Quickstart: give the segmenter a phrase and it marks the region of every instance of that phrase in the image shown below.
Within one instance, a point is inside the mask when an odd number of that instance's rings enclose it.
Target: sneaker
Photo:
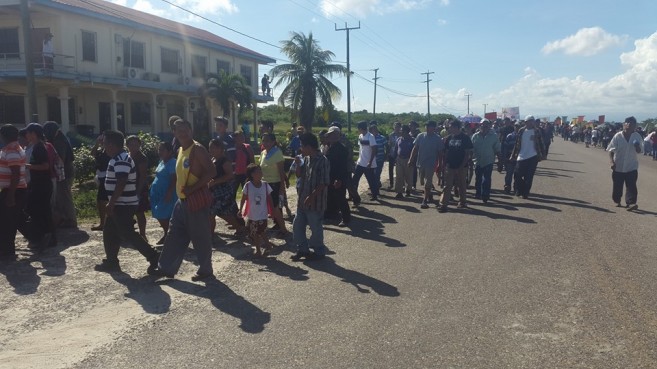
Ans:
[[[325,258],[325,255],[318,254],[314,252],[312,253],[306,257],[306,260],[309,261],[314,261],[321,260]]]
[[[457,206],[457,208],[467,208],[467,204],[463,203],[459,203]]]
[[[636,204],[631,204],[633,205],[628,205],[627,209],[625,210],[629,211],[633,211],[638,209],[638,205]]]
[[[398,193],[395,197],[397,199],[403,199],[404,197],[402,193]]]
[[[94,267],[94,270],[102,272],[117,272],[121,271],[120,265],[118,260],[114,261],[111,261],[106,259],[102,259],[102,262]]]
[[[175,277],[174,276],[173,274],[166,273],[160,269],[159,268],[155,268],[153,269],[149,267],[147,271],[149,275],[158,277],[169,278],[171,279]]]
[[[371,201],[377,201],[378,199],[378,197],[376,196],[372,196],[368,199]]]
[[[423,209],[427,209],[429,208],[429,204],[428,206],[427,202],[422,202],[421,206],[419,206]]]
[[[447,212],[448,208],[445,206],[440,206],[438,209],[439,214],[440,213],[444,213]]]

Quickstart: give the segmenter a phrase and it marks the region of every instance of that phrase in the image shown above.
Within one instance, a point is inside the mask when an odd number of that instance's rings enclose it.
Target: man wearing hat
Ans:
[[[42,47],[43,64],[45,69],[54,69],[54,56],[55,58],[54,49],[52,43],[53,34],[49,32],[45,35]]]
[[[517,134],[515,147],[510,160],[516,160],[516,169],[514,177],[516,185],[516,196],[522,196],[523,199],[527,199],[531,189],[535,172],[539,161],[544,159],[544,147],[542,133],[539,128],[535,126],[535,118],[531,115],[525,116],[525,127],[521,128]]]
[[[346,197],[347,186],[350,177],[348,169],[348,161],[349,153],[346,147],[340,142],[341,136],[340,128],[336,126],[331,126],[326,135],[326,140],[329,146],[326,155],[330,165],[330,169],[329,176],[330,184],[328,188],[328,200],[326,212],[326,218],[336,217],[340,213],[341,218],[340,227],[344,227],[348,225],[351,216],[349,206]]]

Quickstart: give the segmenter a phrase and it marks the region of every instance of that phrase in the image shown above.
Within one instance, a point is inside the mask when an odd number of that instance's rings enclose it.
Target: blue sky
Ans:
[[[608,120],[620,120],[631,114],[642,120],[657,116],[657,1],[651,0],[569,0],[536,1],[506,0],[490,1],[472,0],[170,0],[177,4],[246,34],[275,45],[288,38],[290,31],[313,33],[322,48],[335,52],[335,62],[346,62],[346,36],[344,31],[336,32],[333,27],[356,26],[360,20],[361,29],[351,31],[351,68],[355,73],[352,83],[352,111],[373,108],[373,69],[379,67],[376,112],[427,111],[425,76],[420,74],[431,70],[430,105],[432,113],[467,114],[467,94],[471,94],[470,111],[481,115],[486,111],[499,111],[502,107],[519,106],[521,115],[532,114],[543,117],[586,115],[591,120],[604,113]],[[118,3],[202,28],[249,48],[277,59],[283,64],[285,57],[274,47],[242,36],[177,9],[160,0],[112,0]],[[343,97],[334,105],[346,111],[346,78],[335,78],[334,83],[343,90]],[[260,66],[260,76],[273,67]]]

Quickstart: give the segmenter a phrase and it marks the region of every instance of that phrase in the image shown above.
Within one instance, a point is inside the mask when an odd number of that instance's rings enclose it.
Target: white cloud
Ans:
[[[447,24],[448,22],[447,20],[443,19],[438,19],[437,21],[438,25],[443,26]]]
[[[522,76],[503,90],[486,95],[464,89],[447,90],[440,87],[440,81],[432,82],[431,97],[431,112],[445,112],[461,116],[466,113],[467,99],[463,96],[468,91],[473,93],[470,102],[470,110],[479,114],[483,112],[483,104],[487,103],[487,111],[499,111],[502,107],[519,106],[521,115],[532,114],[543,117],[570,116],[585,115],[587,119],[597,119],[598,115],[606,115],[607,120],[622,121],[626,116],[634,115],[640,120],[657,117],[657,32],[634,42],[634,50],[620,54],[619,62],[626,69],[621,73],[603,81],[587,80],[584,76],[551,78],[543,76],[533,67],[524,67]],[[393,112],[426,111],[426,98],[400,98],[382,91],[380,111]],[[418,96],[426,94],[426,90],[419,88],[416,92]]]
[[[328,17],[336,16],[339,17],[352,16],[358,18],[364,18],[371,14],[383,14],[414,10],[423,8],[435,0],[322,0],[320,4],[320,8],[324,15]],[[440,0],[441,5],[445,6],[449,4],[449,0]]]
[[[590,28],[583,28],[579,30],[574,34],[563,39],[549,42],[541,49],[544,54],[549,54],[557,52],[562,52],[568,55],[574,55],[591,56],[611,47],[622,45],[627,40],[627,36],[620,36],[611,34],[599,27],[592,27]]]
[[[177,21],[188,22],[199,22],[202,20],[190,13],[173,6],[169,5],[158,7],[154,4],[161,4],[152,2],[149,0],[137,0],[133,3],[129,5],[128,0],[109,0],[112,2],[119,5],[128,7],[154,15]],[[173,3],[183,8],[206,17],[210,15],[230,15],[239,12],[239,8],[233,3],[233,0],[214,0],[210,2],[203,0],[172,0]]]

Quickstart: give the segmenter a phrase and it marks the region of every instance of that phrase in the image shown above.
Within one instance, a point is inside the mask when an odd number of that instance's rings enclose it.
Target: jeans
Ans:
[[[324,244],[323,227],[323,211],[319,211],[307,210],[299,207],[293,222],[293,239],[300,253],[308,252],[311,247],[318,256],[325,256],[327,251]],[[306,235],[306,227],[309,226],[311,231],[311,236],[309,240]]]
[[[516,166],[515,177],[516,189],[519,195],[525,197],[529,195],[532,186],[533,180],[537,166],[538,162],[538,156],[534,156],[530,158],[523,160],[518,160]]]
[[[483,167],[475,166],[475,196],[480,197],[484,200],[488,200],[490,197],[491,186],[492,178],[493,164],[490,164]]]
[[[512,183],[515,170],[516,166],[516,162],[514,161],[507,161],[505,164],[505,172],[504,187],[505,191],[511,191],[516,192],[516,188],[515,184],[512,188]]]
[[[378,197],[379,193],[379,189],[378,182],[376,178],[375,168],[361,166],[357,165],[354,171],[352,181],[352,185],[358,190],[359,181],[363,174],[365,175],[373,197]],[[355,194],[358,200],[353,202],[360,202],[360,197],[356,190]]]
[[[627,172],[620,172],[612,171],[612,177],[613,187],[612,194],[612,198],[615,203],[620,203],[623,192],[623,184],[626,188],[625,199],[626,205],[632,205],[637,203],[638,192],[637,188],[638,170]]]

